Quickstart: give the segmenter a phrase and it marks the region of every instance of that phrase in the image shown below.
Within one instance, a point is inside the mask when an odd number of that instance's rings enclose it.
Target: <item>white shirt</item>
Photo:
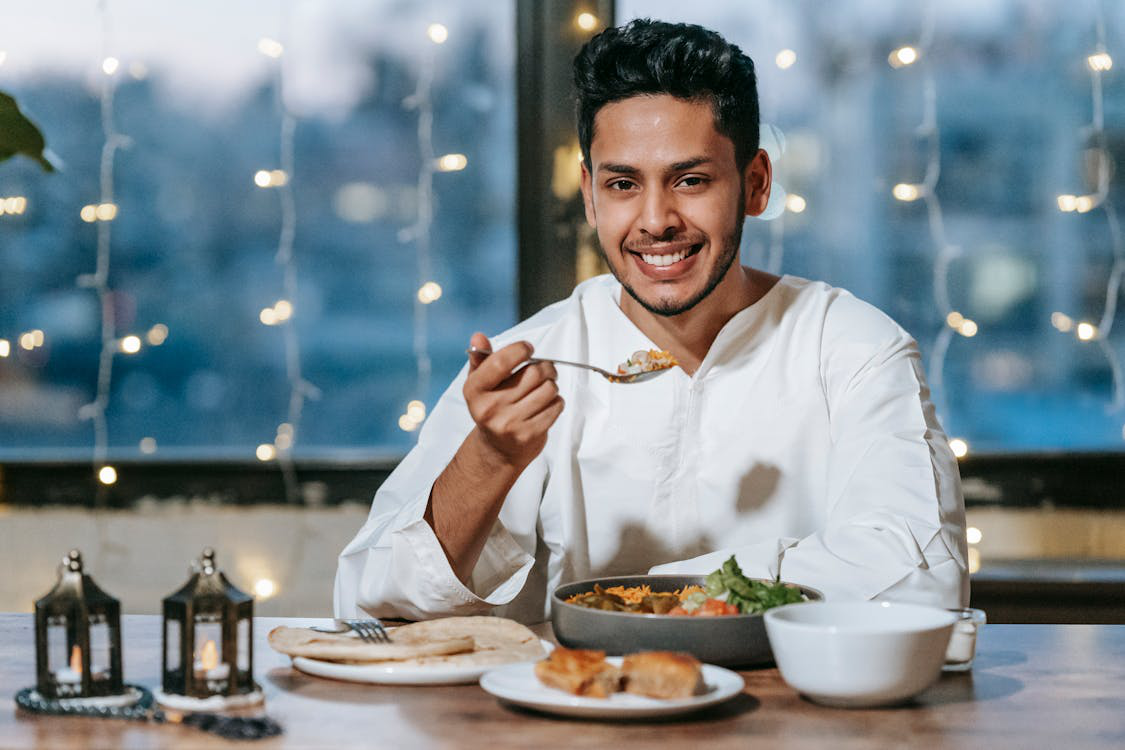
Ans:
[[[892,599],[954,607],[968,600],[964,513],[957,465],[932,409],[915,341],[884,314],[840,289],[786,275],[765,296],[726,323],[693,376],[678,368],[640,384],[611,384],[592,372],[559,366],[557,382],[566,404],[540,456],[527,467],[507,497],[467,587],[457,579],[424,515],[432,485],[474,425],[462,395],[464,368],[431,412],[413,449],[380,488],[366,523],[340,556],[334,594],[336,615],[425,618],[490,612],[532,623],[548,618],[550,592],[561,583],[597,576],[651,572],[708,573],[734,552],[746,576],[782,578],[821,590],[828,599]],[[529,340],[538,356],[588,362],[611,370],[636,350],[658,348],[619,309],[621,286],[606,275],[581,283],[570,296],[495,338],[494,347]]]

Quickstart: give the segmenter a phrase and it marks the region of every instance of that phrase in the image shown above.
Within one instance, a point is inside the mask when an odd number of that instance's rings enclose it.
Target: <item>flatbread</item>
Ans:
[[[412,666],[441,665],[449,667],[470,666],[487,666],[526,661],[533,661],[545,656],[546,652],[539,637],[526,626],[509,619],[489,616],[470,616],[466,617],[453,617],[413,623],[391,631],[392,638],[399,632],[410,629],[411,633],[440,639],[461,634],[470,635],[476,645],[472,651],[446,655],[425,656],[408,660],[404,663]]]
[[[409,633],[398,633],[391,643],[368,643],[348,634],[321,633],[307,628],[282,627],[273,628],[268,636],[268,643],[276,650],[290,656],[301,656],[323,660],[362,663],[388,661],[398,661],[422,657],[473,651],[475,644],[470,636],[440,638],[414,637]]]
[[[397,665],[412,666],[438,665],[449,666],[489,665],[534,660],[546,654],[538,637],[527,627],[509,619],[486,616],[445,618],[408,624],[389,630],[391,644],[365,643],[350,634],[326,634],[303,628],[277,627],[269,633],[268,641],[274,649],[292,656],[304,656],[321,660],[354,663],[393,662]]]

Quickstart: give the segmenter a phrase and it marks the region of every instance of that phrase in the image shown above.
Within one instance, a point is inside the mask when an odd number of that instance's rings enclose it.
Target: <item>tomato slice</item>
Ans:
[[[737,606],[718,599],[708,598],[699,608],[694,614],[697,616],[721,616],[739,614],[739,610]]]

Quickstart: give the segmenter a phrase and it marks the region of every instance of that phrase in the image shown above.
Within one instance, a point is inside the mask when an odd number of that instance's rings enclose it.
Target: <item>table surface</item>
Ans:
[[[873,748],[913,746],[931,748],[1125,748],[1125,625],[988,625],[982,630],[973,672],[945,675],[911,704],[893,708],[854,710],[821,707],[801,698],[784,683],[774,668],[744,671],[745,690],[731,701],[683,718],[654,721],[604,721],[556,718],[504,705],[475,685],[431,687],[381,686],[340,682],[308,676],[291,668],[288,658],[271,650],[264,640],[271,627],[315,622],[283,618],[255,619],[255,674],[266,695],[267,712],[286,727],[283,736],[252,743],[227,741],[192,728],[115,720],[32,715],[19,710],[11,698],[18,689],[35,683],[34,626],[31,614],[0,614],[0,687],[6,701],[0,709],[0,748],[322,748],[402,747],[575,748],[659,742],[666,747],[746,748],[756,742],[793,748]],[[153,687],[160,683],[160,618],[137,615],[121,618],[126,681]],[[549,636],[549,625],[538,631]]]

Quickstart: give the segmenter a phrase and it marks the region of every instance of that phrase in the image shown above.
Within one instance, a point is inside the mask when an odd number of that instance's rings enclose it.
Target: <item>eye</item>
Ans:
[[[684,177],[677,183],[679,186],[691,188],[700,187],[708,183],[709,179],[705,177],[697,175],[689,175]]]
[[[610,190],[623,191],[632,189],[635,185],[631,180],[623,179],[616,179],[606,185]]]

